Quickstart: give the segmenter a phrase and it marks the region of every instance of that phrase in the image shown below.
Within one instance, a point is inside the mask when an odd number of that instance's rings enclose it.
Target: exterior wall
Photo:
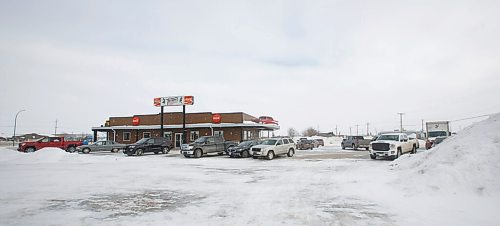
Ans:
[[[150,115],[138,115],[127,117],[110,117],[108,126],[132,126],[132,117],[139,117],[140,121],[140,125],[160,125],[160,114],[152,114]],[[201,113],[186,113],[186,124],[212,123],[212,112],[203,112]],[[221,113],[221,123],[243,123],[244,118],[255,118],[253,117],[241,112],[235,113]],[[164,121],[164,125],[181,125],[183,122],[183,116],[182,112],[174,112],[172,113],[164,113],[163,117]]]

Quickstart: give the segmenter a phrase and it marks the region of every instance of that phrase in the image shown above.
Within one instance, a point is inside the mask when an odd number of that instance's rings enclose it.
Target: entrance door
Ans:
[[[175,133],[175,147],[180,147],[182,143],[182,135],[184,134],[180,133]]]

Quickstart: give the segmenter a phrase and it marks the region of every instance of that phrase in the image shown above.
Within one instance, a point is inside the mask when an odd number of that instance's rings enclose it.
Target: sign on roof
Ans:
[[[194,96],[171,96],[169,97],[164,97],[154,98],[154,106],[158,107],[163,106],[176,106],[189,105],[193,105],[194,103]]]

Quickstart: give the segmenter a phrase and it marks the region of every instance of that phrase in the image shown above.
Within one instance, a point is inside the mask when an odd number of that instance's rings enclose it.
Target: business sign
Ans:
[[[164,97],[154,98],[154,106],[158,107],[163,106],[176,106],[189,105],[193,105],[194,103],[194,96],[171,96],[169,97]]]
[[[221,115],[219,114],[213,114],[212,117],[212,122],[215,124],[217,124],[221,123]]]
[[[134,126],[138,126],[140,123],[140,118],[136,116],[132,118],[132,123]]]

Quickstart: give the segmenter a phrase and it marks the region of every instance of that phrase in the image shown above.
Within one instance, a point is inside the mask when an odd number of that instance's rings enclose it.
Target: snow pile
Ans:
[[[447,139],[442,143],[426,152],[415,155],[405,155],[391,164],[394,170],[399,174],[399,178],[395,182],[405,187],[405,190],[414,193],[429,191],[432,193],[442,193],[451,195],[464,192],[467,193],[479,194],[500,195],[500,114],[493,115],[488,119],[471,126],[461,132],[457,135]]]
[[[28,163],[50,163],[59,162],[65,160],[67,156],[72,156],[72,154],[68,153],[63,150],[59,148],[44,148],[36,151],[32,153],[23,153],[16,151],[11,150],[2,148],[0,148],[2,155],[0,155],[0,162],[5,162]]]

